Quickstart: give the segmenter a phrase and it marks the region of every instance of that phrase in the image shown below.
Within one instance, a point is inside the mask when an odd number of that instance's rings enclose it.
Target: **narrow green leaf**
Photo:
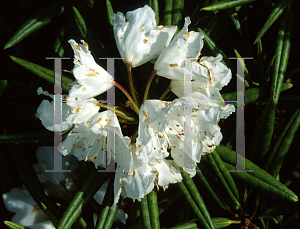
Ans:
[[[48,69],[41,66],[24,60],[13,56],[10,56],[11,59],[18,64],[35,74],[45,80],[53,84],[54,84],[54,71]],[[69,84],[73,83],[73,80],[72,80],[67,77],[62,75],[62,89],[67,92],[69,91],[69,86],[65,84]]]
[[[282,83],[280,91],[281,92],[288,90],[293,87],[293,84],[289,83]]]
[[[55,227],[57,227],[59,221],[57,217],[51,212],[45,204],[41,202],[41,205],[43,210],[49,218]]]
[[[224,1],[220,1],[213,4],[200,9],[200,11],[202,10],[209,11],[213,11],[226,9],[243,5],[243,4],[247,4],[258,0],[222,0]]]
[[[18,224],[14,223],[10,221],[4,221],[4,224],[8,227],[12,229],[31,229],[29,227],[25,227]]]
[[[229,207],[223,203],[220,199],[218,194],[217,194],[216,190],[219,190],[219,186],[218,188],[214,183],[209,183],[201,170],[201,172],[197,172],[197,174],[200,180],[201,184],[201,186],[206,187],[204,188],[208,191],[212,198],[221,209],[225,210],[229,210]],[[196,167],[197,170],[200,170],[200,168]],[[203,164],[202,162],[201,165]]]
[[[145,229],[151,229],[151,222],[149,213],[148,202],[148,197],[147,195],[145,196],[141,199],[141,213],[142,217],[143,225]]]
[[[177,30],[174,36],[180,31],[180,29],[182,18],[182,13],[184,6],[184,0],[173,0],[172,18],[172,25],[176,25],[177,26]]]
[[[198,31],[203,33],[204,34],[204,38],[205,46],[206,44],[208,48],[212,51],[215,56],[219,55],[217,54],[222,54],[223,58],[221,62],[227,66],[228,67],[232,66],[231,65],[230,61],[229,60],[225,54],[224,54],[222,50],[219,49],[213,41],[214,40],[210,39],[208,35],[201,29],[197,27]]]
[[[300,108],[298,108],[291,117],[289,121],[278,138],[272,149],[267,161],[266,169],[269,173],[275,177],[277,176],[279,172],[284,161],[284,159],[291,145],[295,135],[299,127],[300,123]]]
[[[248,105],[255,102],[258,99],[259,95],[259,88],[250,88],[245,90],[245,105]],[[236,101],[237,99],[237,93],[235,92],[231,92],[233,93],[227,93],[222,95],[223,99],[226,101]],[[230,103],[232,104],[236,106],[236,103]]]
[[[106,0],[107,13],[108,19],[108,23],[111,25],[113,25],[113,21],[111,17],[114,13],[111,3],[109,0]]]
[[[191,229],[198,228],[196,222],[195,222],[196,220],[197,219],[193,220],[192,220],[178,224],[173,227],[169,228],[172,229]]]
[[[257,162],[261,163],[262,158],[264,157],[270,147],[273,134],[275,115],[275,108],[276,106],[273,97],[271,97],[263,111],[263,112],[255,129],[253,133],[251,148],[249,154],[250,152],[250,159]]]
[[[264,170],[259,167],[253,163],[249,160],[245,158],[245,169],[253,171],[254,172],[235,172],[231,173],[234,179],[249,187],[255,188],[259,191],[267,195],[271,195],[275,197],[286,199],[294,202],[298,202],[298,196],[285,186],[285,185],[281,183],[275,178]],[[221,145],[216,147],[215,152],[219,154],[225,165],[229,170],[236,170],[236,152],[229,149]]]
[[[5,49],[9,48],[15,45],[31,34],[40,29],[49,23],[55,17],[56,17],[64,12],[64,7],[62,6],[58,6],[56,3],[53,7],[49,7],[49,5],[44,9],[40,15],[34,18],[32,18],[26,21],[16,33],[10,39],[6,44],[4,48]]]
[[[103,229],[111,229],[117,213],[117,210],[118,212],[120,201],[116,206],[114,210],[113,210],[110,208],[107,215],[105,223]]]
[[[177,183],[177,184],[180,190],[183,194],[185,197],[191,208],[195,214],[199,222],[204,228],[209,229],[214,228],[209,226],[207,222],[203,215],[197,206],[197,205],[193,199],[189,191],[186,187],[184,183],[182,182]]]
[[[263,57],[263,53],[262,53],[263,51],[261,39],[259,39],[257,45],[257,73],[259,78],[259,82],[262,87],[264,87],[266,85],[266,81],[264,79],[264,70]]]
[[[255,40],[254,44],[259,40],[272,25],[280,16],[285,8],[291,1],[292,0],[281,0],[274,9],[267,19],[262,28],[258,34]]]
[[[183,181],[185,185],[192,197],[198,207],[205,219],[208,225],[212,228],[213,228],[213,226],[210,215],[197,188],[192,179],[191,179],[189,174],[183,171],[181,172],[183,179]]]
[[[232,224],[239,224],[242,222],[239,220],[231,220],[226,218],[216,217],[211,219],[213,220],[212,221],[214,225],[215,229],[218,229],[227,227]]]
[[[165,0],[164,16],[164,24],[167,25],[171,25],[172,23],[172,14],[173,4],[173,0]]]
[[[271,79],[271,92],[275,99],[277,105],[278,100],[276,98],[277,96],[279,100],[279,94],[278,96],[275,94],[278,89],[278,82],[281,85],[282,82],[278,81],[279,76],[280,72],[281,58],[283,49],[283,47],[285,32],[286,24],[288,16],[288,10],[285,10],[284,14],[282,16],[280,26],[278,31],[277,44],[275,53],[276,57],[273,67],[273,73]]]
[[[100,173],[99,174],[97,170],[94,170],[88,177],[87,179],[79,190],[75,195],[73,199],[69,205],[60,221],[58,227],[56,228],[62,229],[71,227],[72,225],[79,216],[83,209],[88,203],[94,195],[99,189],[108,177],[108,173]]]
[[[276,103],[278,103],[281,88],[282,82],[283,84],[284,77],[286,70],[289,58],[291,43],[290,39],[291,35],[293,14],[293,8],[289,6],[287,9],[288,18],[287,19],[285,27],[285,32],[282,50],[281,55],[279,70],[277,80],[277,85],[275,88],[274,96],[275,98]]]
[[[206,155],[205,155],[208,159],[213,166],[218,175],[217,176],[220,182],[221,181],[223,185],[223,186],[228,192],[233,194],[233,198],[235,199],[235,204],[240,207],[239,199],[239,195],[238,190],[234,181],[232,177],[223,163],[221,159],[218,154],[212,154],[214,153]]]
[[[159,229],[160,227],[159,214],[157,200],[157,192],[154,190],[153,190],[146,196],[148,196],[147,201],[148,199],[148,205],[150,218],[151,228],[154,229]]]
[[[73,5],[73,12],[74,18],[76,23],[81,36],[85,38],[87,34],[87,29],[84,18],[82,16],[78,10]]]
[[[156,24],[159,25],[159,7],[158,0],[149,0],[149,5],[153,10],[155,12],[155,16]]]
[[[209,169],[213,174],[221,188],[226,194],[226,199],[228,199],[230,200],[229,205],[233,210],[237,210],[240,208],[240,204],[230,188],[229,185],[224,178],[223,174],[222,173],[224,169],[223,167],[222,172],[221,172],[219,167],[216,163],[212,155],[208,154],[207,155],[203,155],[201,161],[206,164],[209,165]],[[225,170],[227,170],[227,173],[229,173],[226,167]],[[224,166],[225,166],[223,163],[221,164]]]
[[[95,229],[101,229],[104,227],[107,217],[109,210],[113,204],[114,200],[113,184],[114,180],[115,179],[111,179],[109,182],[107,189],[105,193],[104,200],[103,198],[102,208],[99,215],[96,227]]]

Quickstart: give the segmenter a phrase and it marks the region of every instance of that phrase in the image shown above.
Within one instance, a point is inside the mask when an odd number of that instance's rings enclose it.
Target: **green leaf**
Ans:
[[[253,171],[254,172],[242,172],[244,171],[236,172],[232,172],[231,174],[235,180],[249,187],[256,188],[260,192],[267,194],[265,195],[286,199],[290,201],[297,202],[299,198],[293,192],[271,175],[253,163],[249,160],[245,158],[245,169]],[[236,170],[236,152],[229,149],[221,145],[216,147],[215,152],[219,154],[225,165],[229,170]]]
[[[157,25],[159,25],[159,7],[158,0],[149,0],[149,5],[153,10],[155,13],[156,26]]]
[[[26,21],[21,27],[10,39],[6,44],[4,48],[5,49],[9,48],[15,45],[31,34],[40,29],[49,23],[50,23],[53,18],[56,17],[64,12],[64,7],[62,6],[57,6],[57,4],[56,3],[53,7],[49,7],[49,4],[46,9],[46,7],[40,15],[34,18],[32,18]]]
[[[31,229],[29,227],[25,227],[18,224],[14,223],[10,221],[4,221],[4,224],[8,227],[12,229]]]
[[[276,103],[278,103],[280,93],[282,84],[284,79],[284,77],[286,70],[289,58],[291,45],[291,41],[290,40],[292,27],[293,11],[292,7],[290,7],[291,5],[287,8],[287,11],[288,17],[285,25],[286,27],[284,34],[284,38],[283,45],[282,49],[280,62],[278,75],[277,80],[277,86],[276,84],[274,95]]]
[[[246,66],[246,64],[244,61],[244,67],[245,79],[252,84],[253,84],[253,81]],[[242,58],[241,56],[235,48],[234,51],[236,55],[238,58]],[[239,59],[236,61],[240,61]]]
[[[213,222],[215,228],[218,229],[227,227],[232,224],[239,224],[242,222],[239,220],[231,220],[226,218],[216,217],[214,218],[212,218],[212,222]]]
[[[82,186],[76,194],[63,215],[61,219],[57,228],[68,228],[72,226],[72,225],[79,216],[83,209],[93,197],[94,195],[99,189],[108,177],[108,173],[98,173],[98,170],[94,170],[88,177]]]
[[[198,228],[196,222],[195,222],[196,220],[197,219],[193,220],[192,220],[178,224],[173,227],[169,228],[172,229],[191,229]]]
[[[111,229],[116,216],[117,212],[119,208],[119,203],[118,203],[113,211],[111,208],[110,208],[107,215],[105,223],[103,229]]]
[[[273,134],[275,115],[275,107],[276,107],[274,99],[271,97],[263,111],[263,112],[255,129],[253,133],[253,134],[250,152],[250,159],[252,159],[257,162],[261,163],[262,158],[264,157],[270,147]]]
[[[200,9],[200,11],[202,10],[209,11],[213,11],[226,9],[243,5],[243,4],[247,4],[258,0],[228,0],[224,0],[213,4]]]
[[[148,204],[148,197],[147,195],[145,196],[141,199],[141,213],[142,217],[143,225],[145,229],[151,229],[151,223],[149,211]]]
[[[212,154],[214,153],[210,154],[204,155],[203,154],[202,159],[210,164],[210,170],[213,170],[214,175],[217,179],[222,189],[222,190],[226,192],[229,199],[231,200],[233,209],[238,210],[241,206],[239,202],[239,196],[237,188],[233,179],[225,166],[222,161],[218,154]]]
[[[154,229],[158,229],[160,228],[159,213],[157,201],[157,192],[154,190],[152,190],[148,195],[147,201],[148,199],[148,205],[150,218],[151,228]]]
[[[276,54],[275,52],[276,56],[275,62],[273,66],[273,74],[271,80],[271,92],[274,97],[276,104],[277,104],[279,97],[280,93],[279,89],[280,90],[283,79],[281,79],[282,76],[280,70],[281,72],[281,61],[283,48],[285,37],[285,31],[287,26],[288,16],[289,12],[287,8],[282,16],[282,19],[280,25],[278,33],[277,41]]]
[[[213,53],[213,55],[217,56],[218,54],[222,54],[223,58],[221,62],[227,66],[228,67],[232,66],[231,65],[230,61],[229,60],[225,54],[224,54],[222,50],[219,49],[213,41],[214,40],[210,39],[208,35],[201,29],[197,27],[197,29],[198,31],[203,33],[204,35],[204,41],[206,46],[207,44],[207,46]]]
[[[254,44],[259,40],[272,25],[280,16],[285,8],[291,1],[292,0],[281,0],[274,9],[267,19],[257,36],[255,40]]]
[[[177,183],[177,184],[180,190],[185,197],[191,208],[195,214],[199,222],[204,228],[209,229],[214,228],[210,226],[204,217],[202,213],[199,209],[197,205],[193,199],[189,191],[186,187],[184,183],[182,182]]]
[[[259,96],[259,89],[257,88],[250,88],[245,90],[245,105],[248,105],[255,102],[258,98]],[[231,92],[233,93],[227,93],[222,95],[223,99],[226,101],[236,101],[237,99],[237,93],[235,92]],[[236,103],[230,103],[232,104],[236,106]]]
[[[167,25],[171,25],[172,23],[172,12],[173,4],[173,0],[165,0],[164,16],[164,24]]]
[[[114,180],[115,179],[110,179],[107,189],[105,193],[104,200],[103,198],[102,208],[99,215],[96,227],[96,229],[102,229],[104,226],[107,219],[107,216],[109,212],[109,210],[113,204],[114,200],[113,184]]]
[[[50,83],[54,84],[54,71],[48,69],[41,66],[19,58],[12,56],[10,56],[11,59],[18,64],[35,74]],[[69,84],[73,83],[73,80],[72,80],[67,77],[62,75],[62,89],[67,92],[69,91],[69,86],[65,84]]]
[[[74,18],[76,23],[81,36],[85,38],[87,34],[87,29],[84,18],[82,17],[80,13],[76,8],[76,7],[73,6],[73,12]]]
[[[219,197],[221,196],[220,193],[217,192],[220,191],[219,187],[214,183],[216,182],[210,182],[212,181],[206,178],[207,176],[204,175],[206,167],[205,169],[200,171],[202,172],[197,172],[197,174],[200,180],[202,186],[208,191],[212,198],[221,209],[226,210],[230,210],[230,208],[222,202],[222,201]],[[200,170],[200,168],[196,167],[197,170]],[[199,164],[202,166],[203,166],[203,163]]]
[[[192,179],[191,179],[189,174],[183,171],[181,173],[183,178],[183,182],[194,202],[197,206],[203,216],[205,221],[205,225],[206,225],[211,228],[214,228],[212,223],[210,215],[200,194]],[[181,190],[183,190],[182,188]],[[187,199],[187,196],[186,197]],[[192,205],[191,206],[192,208]]]
[[[269,173],[275,177],[277,176],[279,172],[284,161],[284,159],[291,145],[295,135],[299,127],[300,123],[300,108],[298,108],[291,117],[289,121],[278,138],[271,151],[269,155],[267,155],[268,157],[266,168],[266,169]]]
[[[264,79],[264,70],[263,55],[263,51],[261,39],[259,39],[257,45],[257,73],[259,78],[259,82],[262,87],[265,87],[266,83],[266,81]]]
[[[238,14],[235,8],[229,8],[231,9],[227,9],[226,12],[229,16],[231,20],[234,27],[239,33],[240,34],[242,33],[241,28],[241,24],[238,17]]]
[[[175,34],[174,33],[174,37],[180,30],[181,23],[182,19],[182,13],[184,6],[184,0],[173,0],[172,18],[172,25],[176,25],[177,26],[177,30]]]
[[[41,202],[42,209],[46,214],[49,218],[55,227],[57,227],[59,221],[57,217],[51,212],[45,204]]]
[[[53,143],[53,132],[46,131],[44,132],[39,132],[41,133],[35,132],[16,133],[14,134],[1,134],[0,137],[0,144],[24,144],[37,145],[44,146]]]
[[[281,92],[288,90],[293,87],[293,84],[289,83],[282,83],[280,91]]]
[[[106,0],[107,14],[108,19],[108,23],[111,25],[113,25],[113,21],[111,17],[114,13],[111,3],[109,0]]]

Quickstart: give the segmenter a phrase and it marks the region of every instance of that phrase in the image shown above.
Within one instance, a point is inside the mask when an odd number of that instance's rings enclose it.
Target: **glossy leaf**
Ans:
[[[159,7],[158,0],[149,0],[149,5],[153,10],[155,12],[155,16],[156,24],[159,25]]]
[[[113,25],[113,22],[111,17],[114,13],[111,3],[109,0],[106,0],[107,14],[108,19],[108,23],[111,25]]]
[[[157,200],[157,192],[154,190],[152,190],[148,195],[148,199],[147,197],[148,203],[149,213],[150,217],[151,227],[153,229],[159,229],[160,227],[159,214]]]
[[[173,4],[173,0],[165,0],[164,16],[164,24],[167,25],[171,25],[172,23],[172,14]]]
[[[174,37],[180,30],[182,18],[182,13],[184,6],[184,0],[173,0],[173,3],[172,8],[173,6],[172,13],[172,25],[176,25],[177,26],[177,30],[175,34],[174,33]]]
[[[249,160],[245,158],[245,169],[253,171],[254,172],[235,172],[231,173],[231,174],[235,180],[249,187],[256,188],[260,192],[264,193],[267,195],[271,195],[275,197],[286,199],[290,201],[297,202],[299,198],[293,192],[271,175],[253,163]],[[215,152],[217,152],[223,161],[228,170],[236,170],[236,152],[229,149],[221,145],[216,148]]]
[[[287,10],[288,17],[286,21],[285,28],[283,45],[282,49],[280,62],[278,75],[277,80],[277,84],[275,88],[274,95],[276,103],[278,103],[280,92],[284,78],[289,58],[291,45],[291,35],[292,23],[293,13],[293,9],[292,7],[288,7]]]
[[[25,227],[18,224],[14,223],[10,221],[5,221],[3,222],[8,228],[13,229],[31,229],[29,227]]]
[[[258,123],[254,131],[252,139],[251,148],[249,151],[250,155],[249,154],[251,160],[257,162],[261,162],[262,159],[265,155],[270,147],[273,134],[275,115],[275,108],[276,106],[273,97],[271,97],[268,102],[262,113]]]
[[[274,9],[267,19],[262,28],[258,34],[255,40],[254,44],[258,41],[273,24],[281,15],[286,7],[291,1],[292,0],[281,0]]]
[[[48,7],[44,9],[40,15],[34,18],[32,18],[26,21],[21,27],[10,39],[6,44],[4,48],[5,49],[9,48],[17,44],[30,35],[36,31],[40,29],[49,23],[50,23],[53,18],[56,17],[64,12],[64,7],[62,6],[57,6],[57,5],[54,7]]]
[[[36,64],[30,62],[13,56],[10,56],[11,59],[18,64],[35,74],[50,83],[54,84],[54,71],[48,69]],[[73,80],[69,79],[69,78],[62,75],[62,84],[62,89],[67,92],[69,91],[69,86],[65,84],[69,84],[73,83]]]
[[[279,172],[284,161],[284,159],[291,145],[295,135],[299,127],[300,123],[300,108],[298,108],[291,117],[289,121],[278,138],[272,149],[271,153],[268,156],[267,164],[266,167],[268,172],[275,177],[277,176]]]
[[[77,8],[73,6],[73,12],[74,18],[76,23],[81,36],[85,38],[87,34],[87,29],[84,18],[81,15]]]
[[[143,225],[145,229],[151,229],[151,223],[149,211],[148,204],[148,195],[144,196],[141,200],[141,213],[142,217]]]
[[[208,6],[201,8],[201,10],[210,11],[222,10],[234,7],[240,6],[244,4],[247,4],[258,0],[232,0],[234,1],[226,0],[222,0],[224,1],[220,1]]]
[[[210,215],[200,194],[192,179],[191,179],[189,174],[183,171],[182,172],[183,182],[185,186],[190,194],[193,200],[197,206],[203,216],[205,220],[207,225],[212,228],[213,228],[213,226]]]
[[[255,102],[258,98],[259,96],[259,89],[257,88],[250,88],[245,90],[245,105],[248,105]],[[237,99],[237,93],[235,92],[231,92],[233,93],[227,93],[222,95],[223,99],[226,101],[236,101]],[[232,104],[236,106],[236,103],[230,103]]]

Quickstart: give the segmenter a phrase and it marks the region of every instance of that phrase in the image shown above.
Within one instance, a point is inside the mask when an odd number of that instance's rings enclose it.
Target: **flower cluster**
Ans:
[[[113,207],[117,204],[121,196],[139,200],[153,190],[154,186],[168,188],[169,184],[180,182],[182,178],[180,168],[186,169],[192,178],[195,173],[196,164],[200,162],[201,155],[213,152],[222,139],[222,135],[218,123],[221,118],[226,118],[235,110],[233,105],[226,105],[219,91],[231,80],[231,71],[221,61],[223,56],[211,57],[201,56],[204,35],[200,32],[188,31],[188,27],[191,22],[189,17],[185,18],[185,24],[175,37],[177,26],[157,26],[153,10],[147,5],[141,8],[126,13],[126,18],[120,11],[112,16],[114,35],[119,52],[128,69],[140,66],[149,61],[154,62],[154,73],[171,80],[170,85],[171,90],[178,98],[173,101],[167,101],[147,99],[147,93],[141,107],[132,88],[131,95],[122,87],[114,81],[113,77],[97,64],[89,51],[87,43],[78,44],[73,40],[69,40],[74,52],[74,65],[73,73],[76,80],[71,86],[69,94],[62,97],[67,101],[62,108],[62,131],[69,130],[67,137],[59,148],[63,155],[73,155],[80,160],[90,161],[94,163],[96,167],[106,167],[112,161],[107,155],[108,136],[114,136],[114,151],[117,170],[115,174],[114,187],[115,200]],[[97,101],[94,97],[101,94],[110,89],[114,85],[121,89],[130,101],[130,106],[138,115],[138,129],[129,137],[123,135],[119,122],[125,118],[129,120],[137,118],[127,116],[128,112],[123,113],[124,109],[110,108]],[[38,110],[42,124],[49,130],[54,130],[53,103],[44,99]],[[53,96],[39,88],[37,93]],[[187,95],[185,91],[190,84],[191,93]],[[191,68],[186,68],[185,63],[188,58]],[[105,106],[108,110],[99,112],[100,108]],[[192,76],[187,81],[187,75]]]

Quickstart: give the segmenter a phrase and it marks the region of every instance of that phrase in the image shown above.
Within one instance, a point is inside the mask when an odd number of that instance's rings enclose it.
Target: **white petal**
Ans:
[[[103,93],[109,89],[114,85],[114,81],[112,76],[96,63],[90,52],[86,42],[82,41],[83,45],[79,44],[79,45],[73,40],[69,40],[74,52],[74,61],[75,67],[74,65],[73,73],[79,84],[72,87],[69,94],[70,97],[85,99],[91,98]]]
[[[139,8],[133,11],[127,11],[126,18],[119,12],[111,17],[114,22],[113,26],[114,34],[115,38],[118,49],[125,63],[129,63],[132,67],[136,67],[141,65],[149,61],[158,57],[164,47],[168,45],[177,28],[176,26],[160,26],[156,27],[155,14],[153,10],[149,6],[145,5],[143,8]]]

